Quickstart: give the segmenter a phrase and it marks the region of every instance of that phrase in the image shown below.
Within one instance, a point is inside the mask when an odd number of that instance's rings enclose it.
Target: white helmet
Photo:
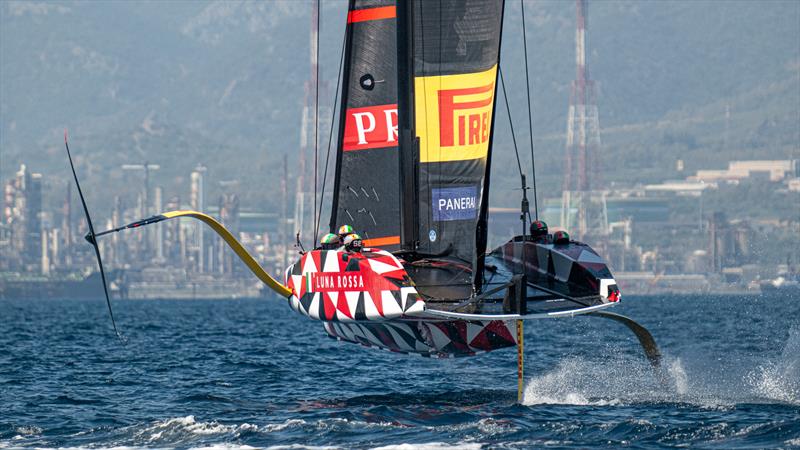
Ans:
[[[358,234],[352,233],[346,236],[343,242],[346,250],[353,251],[360,251],[363,247],[363,242],[361,238]]]

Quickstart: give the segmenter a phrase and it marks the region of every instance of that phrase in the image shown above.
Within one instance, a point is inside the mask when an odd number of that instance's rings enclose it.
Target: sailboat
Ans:
[[[319,248],[302,252],[280,280],[265,272],[234,236],[212,217],[197,211],[172,211],[96,234],[84,204],[90,231],[86,239],[94,245],[102,274],[98,238],[106,234],[182,217],[201,220],[215,230],[263,283],[286,300],[293,310],[321,323],[326,333],[341,341],[431,357],[463,357],[514,346],[518,348],[518,395],[522,396],[523,320],[591,315],[613,319],[629,327],[637,335],[650,361],[657,365],[660,354],[650,333],[631,319],[605,311],[619,303],[622,294],[605,261],[590,246],[561,235],[530,236],[527,231],[531,221],[524,178],[522,182],[521,233],[496,248],[487,250],[489,192],[504,6],[504,0],[448,0],[437,2],[418,0],[350,0],[348,9],[332,207],[329,226],[332,233],[342,224],[350,224],[363,239],[363,247],[357,251]]]

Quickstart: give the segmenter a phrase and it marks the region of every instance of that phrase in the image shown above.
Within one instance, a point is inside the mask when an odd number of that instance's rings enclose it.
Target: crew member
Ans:
[[[569,234],[565,231],[558,231],[553,234],[553,243],[557,245],[568,245],[570,242],[570,238]]]
[[[354,230],[352,226],[345,224],[340,226],[338,230],[338,234],[340,242],[343,242],[347,235],[354,233]]]
[[[530,223],[530,233],[531,237],[534,242],[543,241],[547,238],[548,234],[548,226],[544,221],[536,220]]]
[[[349,252],[361,252],[363,248],[363,242],[361,238],[358,234],[352,233],[345,237],[343,242],[345,250]]]
[[[338,234],[328,233],[322,237],[321,242],[320,240],[321,245],[321,249],[326,250],[335,250],[339,247],[340,241]]]

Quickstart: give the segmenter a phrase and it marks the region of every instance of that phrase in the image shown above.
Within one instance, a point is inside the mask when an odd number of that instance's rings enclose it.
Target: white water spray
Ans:
[[[659,373],[653,370],[644,360],[633,357],[614,357],[598,359],[572,357],[561,360],[555,368],[543,374],[530,378],[526,384],[523,400],[524,405],[552,404],[575,405],[611,405],[650,402],[687,403],[710,408],[727,407],[740,403],[755,403],[772,402],[800,404],[800,329],[793,328],[778,360],[762,362],[753,369],[739,368],[736,361],[720,361],[716,363],[705,356],[679,357],[665,356],[662,362],[663,370]]]
[[[759,367],[749,375],[748,380],[753,387],[756,394],[764,399],[796,404],[800,404],[800,328],[793,328],[780,357],[777,361],[767,363]]]

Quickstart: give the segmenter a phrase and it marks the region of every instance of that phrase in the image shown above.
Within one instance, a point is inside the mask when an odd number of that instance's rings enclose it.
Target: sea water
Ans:
[[[116,339],[103,301],[0,301],[0,448],[200,448],[520,448],[543,447],[572,448],[632,446],[646,449],[668,446],[731,448],[800,447],[800,298],[747,296],[625,297],[614,311],[630,316],[651,330],[665,357],[660,371],[651,370],[631,332],[618,323],[600,318],[582,317],[525,322],[526,382],[523,404],[516,404],[516,351],[512,348],[468,358],[441,360],[398,354],[328,339],[319,323],[297,315],[279,298],[226,301],[114,301],[116,320],[128,343]]]

